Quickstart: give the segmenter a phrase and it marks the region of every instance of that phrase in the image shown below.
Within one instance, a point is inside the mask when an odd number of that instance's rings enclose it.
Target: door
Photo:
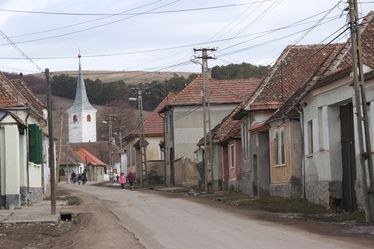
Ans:
[[[253,172],[254,176],[253,183],[253,192],[254,196],[258,196],[258,164],[257,155],[253,155]]]
[[[353,115],[353,108],[352,103],[345,105],[340,107],[341,131],[342,160],[343,180],[342,182],[343,186],[343,202],[345,210],[351,212],[356,210],[357,206],[355,188],[356,173],[355,156],[354,134]]]

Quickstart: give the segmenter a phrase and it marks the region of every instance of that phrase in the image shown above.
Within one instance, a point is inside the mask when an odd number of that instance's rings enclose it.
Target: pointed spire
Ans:
[[[90,104],[87,96],[85,84],[81,66],[81,56],[80,51],[78,55],[79,63],[78,74],[77,83],[76,94],[75,99],[73,104],[68,110],[68,112],[73,112],[85,110],[92,110],[96,111],[96,109]]]

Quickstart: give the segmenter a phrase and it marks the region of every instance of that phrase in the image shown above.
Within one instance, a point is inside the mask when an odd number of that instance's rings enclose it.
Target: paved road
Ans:
[[[212,248],[217,249],[245,249],[284,249],[309,249],[323,248],[334,249],[374,248],[374,245],[360,245],[333,237],[327,237],[315,234],[280,224],[256,220],[213,207],[177,198],[169,198],[155,194],[91,186],[79,186],[70,184],[65,187],[95,195],[99,199],[107,201],[109,208],[122,220],[129,231],[133,232],[147,249],[208,249]]]

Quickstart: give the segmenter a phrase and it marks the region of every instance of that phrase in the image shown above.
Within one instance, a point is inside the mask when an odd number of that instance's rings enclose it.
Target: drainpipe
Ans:
[[[26,131],[26,168],[27,186],[27,193],[26,200],[27,206],[29,203],[29,199],[28,195],[30,194],[30,184],[29,167],[29,136],[28,123],[28,119],[30,115],[30,109],[27,109],[27,114],[25,119]]]
[[[305,171],[305,157],[304,134],[304,130],[303,123],[304,121],[303,112],[299,105],[298,107],[297,105],[297,110],[299,114],[300,118],[300,123],[301,139],[302,143],[301,150],[302,158],[301,162],[302,166],[302,196],[305,200],[306,197],[305,191],[305,178],[306,180]]]

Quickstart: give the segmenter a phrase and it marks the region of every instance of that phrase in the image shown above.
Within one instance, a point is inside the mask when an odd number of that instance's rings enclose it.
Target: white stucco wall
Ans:
[[[80,112],[73,112],[68,114],[69,139],[70,144],[71,143],[90,142],[96,142],[96,111],[84,111]],[[89,123],[87,120],[87,115],[91,115],[91,120]],[[77,115],[77,120],[75,123],[73,119],[74,115]]]
[[[353,103],[353,112],[356,114],[353,87],[349,86],[351,79],[347,77],[312,92],[305,100],[306,105],[303,110],[305,156],[305,171],[306,197],[313,202],[327,206],[329,205],[329,197],[331,188],[330,184],[334,182],[341,182],[343,177],[342,170],[340,108],[341,105],[351,102]],[[357,204],[362,208],[361,171],[359,161],[359,149],[357,131],[356,115],[353,113],[355,135],[356,171],[357,173],[355,186],[356,186]],[[308,139],[307,124],[311,119],[313,122],[313,153],[308,156]],[[374,96],[373,79],[367,85],[367,101],[370,102],[370,108],[374,107]],[[374,123],[374,116],[369,111],[370,124]]]
[[[202,107],[192,106],[178,106],[173,108],[174,134],[175,160],[184,156],[194,161],[194,152],[197,148],[196,145],[203,136],[203,114]],[[211,105],[211,127],[212,129],[218,124],[234,109],[236,105],[230,104],[223,105]]]

